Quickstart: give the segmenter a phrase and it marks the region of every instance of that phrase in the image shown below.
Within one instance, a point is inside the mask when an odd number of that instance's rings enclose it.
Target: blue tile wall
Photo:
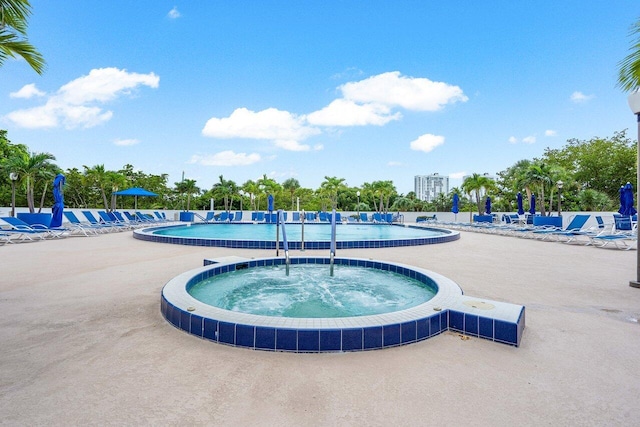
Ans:
[[[320,351],[341,351],[342,347],[342,341],[341,339],[342,331],[338,329],[331,329],[329,330],[320,330]]]
[[[219,322],[218,327],[218,340],[219,342],[228,344],[235,345],[235,324],[226,322]]]
[[[236,332],[235,345],[245,347],[254,347],[255,327],[248,325],[236,324]]]
[[[320,334],[319,330],[298,330],[298,352],[318,352],[320,348]]]
[[[400,344],[401,324],[394,324],[392,325],[383,325],[383,347],[394,346]]]
[[[465,313],[464,318],[464,330],[465,334],[476,336],[476,338],[479,334],[478,329],[478,315],[469,314]]]
[[[360,327],[356,329],[342,329],[342,350],[346,351],[363,350],[363,331]]]
[[[268,350],[276,350],[275,338],[276,332],[275,328],[263,327],[258,326],[256,329],[255,348],[259,349]]]
[[[378,327],[372,327],[364,328],[364,349],[373,349],[382,348],[383,344],[383,330],[382,325]]]
[[[276,329],[276,350],[297,351],[297,330],[291,329]]]
[[[464,331],[464,313],[456,311],[450,310],[449,311],[449,325],[448,323],[449,328],[453,329],[460,332]]]
[[[479,336],[483,338],[493,340],[494,334],[494,320],[490,318],[479,317]]]
[[[205,318],[203,328],[203,337],[210,340],[214,341],[218,340],[217,336],[218,332],[218,321],[213,319]]]
[[[402,344],[416,341],[417,337],[417,326],[416,321],[412,321],[401,324],[401,340]]]

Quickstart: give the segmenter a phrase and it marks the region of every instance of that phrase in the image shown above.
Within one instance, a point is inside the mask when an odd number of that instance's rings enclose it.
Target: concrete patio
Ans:
[[[364,426],[487,425],[637,425],[640,419],[640,375],[638,371],[640,348],[640,289],[628,287],[636,272],[636,251],[620,251],[465,232],[457,242],[428,246],[340,251],[338,255],[394,261],[431,269],[456,281],[469,296],[526,305],[526,328],[519,348],[448,332],[419,343],[389,349],[354,353],[306,354],[273,353],[229,347],[195,338],[172,327],[160,314],[160,290],[174,275],[202,265],[203,259],[230,255],[275,256],[274,251],[192,247],[137,241],[127,232],[104,235],[0,246],[0,425],[185,425]],[[323,251],[305,251],[305,254],[326,255]]]

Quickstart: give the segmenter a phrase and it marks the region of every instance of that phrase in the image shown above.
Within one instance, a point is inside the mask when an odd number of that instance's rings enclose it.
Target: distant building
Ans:
[[[418,199],[423,201],[430,202],[434,201],[439,194],[449,194],[449,176],[441,176],[437,173],[429,175],[419,175],[414,177],[414,191]]]

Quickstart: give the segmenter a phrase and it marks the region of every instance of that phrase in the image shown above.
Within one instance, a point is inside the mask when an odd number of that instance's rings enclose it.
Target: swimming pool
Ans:
[[[143,240],[166,243],[200,246],[259,249],[276,249],[276,224],[248,223],[195,224],[189,223],[184,225],[164,226],[134,230],[134,237]],[[422,245],[450,242],[459,239],[459,232],[455,231],[403,225],[373,224],[339,224],[336,230],[336,249],[365,248],[375,248]],[[304,224],[304,249],[329,249],[331,230],[330,224]],[[302,249],[303,225],[296,223],[285,224],[290,250]]]
[[[412,307],[381,314],[329,318],[269,316],[229,310],[203,303],[192,296],[188,291],[201,282],[220,275],[224,282],[225,275],[240,270],[283,267],[285,258],[270,258],[248,259],[234,256],[205,261],[205,266],[184,273],[170,280],[162,289],[160,309],[164,318],[175,327],[195,336],[222,344],[259,350],[298,352],[344,352],[380,349],[418,342],[451,330],[469,335],[515,346],[519,345],[525,326],[525,310],[523,306],[465,296],[459,286],[449,279],[432,271],[397,263],[351,258],[335,258],[336,267],[353,267],[391,272],[428,285],[436,292],[433,298]],[[313,257],[293,257],[291,261],[291,271],[301,265],[321,265],[329,275],[329,258]],[[285,274],[281,268],[276,274]]]

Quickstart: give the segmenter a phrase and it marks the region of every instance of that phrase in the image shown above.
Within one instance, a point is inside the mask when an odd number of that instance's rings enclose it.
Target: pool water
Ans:
[[[215,239],[254,240],[274,241],[276,234],[276,224],[193,224],[191,225],[177,226],[162,228],[152,232],[156,235],[178,237],[191,237]],[[447,234],[442,231],[409,227],[370,224],[366,225],[347,224],[336,226],[336,240],[343,241],[374,240],[420,238],[441,236]],[[304,237],[306,241],[330,241],[332,227],[328,224],[304,224]],[[302,225],[297,224],[285,224],[288,241],[300,241],[302,237]]]
[[[330,276],[328,265],[290,265],[288,277],[284,265],[244,269],[214,276],[197,283],[188,289],[189,294],[203,303],[231,311],[269,316],[300,318],[331,318],[372,315],[393,312],[417,306],[431,299],[435,294],[435,289],[427,284],[398,273],[368,268],[340,265],[334,265],[334,276]]]

